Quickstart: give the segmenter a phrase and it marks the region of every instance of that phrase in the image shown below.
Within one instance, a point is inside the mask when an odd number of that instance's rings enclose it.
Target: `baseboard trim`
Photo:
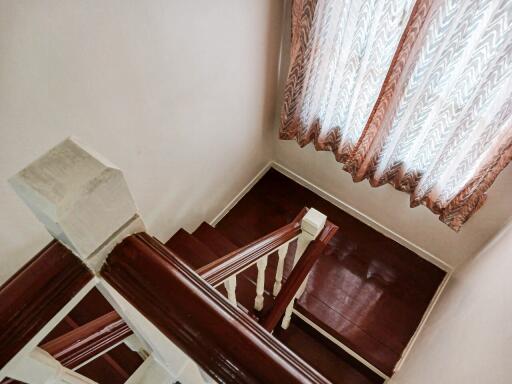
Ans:
[[[335,345],[343,350],[362,364],[381,377],[386,380],[390,378],[388,376],[370,363],[358,354],[328,333],[294,308],[292,313],[310,326]]]
[[[300,184],[321,197],[330,202],[348,214],[354,217],[389,238],[395,241],[446,272],[451,273],[454,268],[428,251],[403,237],[387,227],[379,223],[365,214],[312,183],[302,177],[276,161],[270,161],[260,170],[238,194],[229,202],[225,208],[210,221],[211,226],[215,226],[245,195],[265,174],[271,168],[272,168]]]
[[[399,371],[402,366],[409,355],[411,351],[419,336],[425,327],[427,321],[435,307],[454,272],[447,272],[443,280],[436,291],[436,292],[425,312],[423,315],[422,319],[415,332],[404,350],[400,359],[396,365],[394,371],[395,373]]]
[[[389,238],[390,238],[448,273],[453,272],[453,267],[426,250],[401,236],[392,230],[381,224],[360,211],[324,190],[277,162],[273,161],[271,165],[272,168],[295,181],[326,200],[330,202],[348,214],[354,217]]]
[[[220,221],[252,188],[267,172],[272,166],[273,162],[271,160],[263,167],[235,197],[231,200],[225,208],[210,221],[210,225],[215,227]]]

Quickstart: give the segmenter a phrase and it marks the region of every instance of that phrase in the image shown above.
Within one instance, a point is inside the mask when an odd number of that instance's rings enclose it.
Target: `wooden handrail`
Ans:
[[[232,305],[218,292],[185,264],[173,253],[155,239],[146,234],[142,233],[127,238],[112,251],[100,273],[102,277],[133,305],[165,335],[196,362],[216,381],[226,383],[329,383],[326,379],[282,344],[246,314]]]
[[[323,252],[327,244],[339,228],[331,222],[327,221],[324,228],[317,239],[312,241],[289,275],[275,299],[271,309],[260,321],[261,325],[269,332],[273,331],[289,304],[294,299],[304,280],[305,280],[314,264]]]
[[[64,334],[42,345],[41,348],[45,350],[58,360],[64,367],[73,369],[85,362],[97,356],[102,354],[132,334],[131,330],[115,311],[112,311]]]
[[[276,250],[281,246],[301,234],[301,220],[308,211],[305,207],[294,219],[292,222],[249,244],[226,255],[204,266],[196,271],[205,281],[214,286],[218,285],[230,277],[239,273],[252,265],[262,257]]]
[[[55,240],[50,243],[4,284],[0,288],[0,368],[4,367],[65,305],[93,278],[92,273],[83,263],[66,248]]]

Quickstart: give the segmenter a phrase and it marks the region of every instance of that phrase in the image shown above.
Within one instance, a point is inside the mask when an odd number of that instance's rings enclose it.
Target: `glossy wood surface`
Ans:
[[[327,383],[328,381],[274,338],[243,312],[234,307],[214,289],[203,280],[174,254],[155,239],[145,234],[137,234],[127,238],[113,250],[101,272],[102,276],[161,330],[171,340],[184,351],[217,381],[231,383]]]
[[[384,380],[365,366],[349,355],[337,346],[327,340],[315,330],[297,317],[293,317],[289,328],[285,330],[277,327],[273,335],[276,337],[320,372],[333,383],[338,384],[383,384]]]
[[[214,253],[204,244],[183,229],[179,229],[165,244],[165,246],[175,253],[193,269],[196,270],[218,259],[218,256]]]
[[[352,384],[381,383],[384,381],[374,374],[366,367],[356,361],[349,355],[326,339],[316,331],[311,329],[304,323],[299,321],[294,317],[291,326],[285,331],[277,327],[274,334],[287,346],[315,368],[323,375],[335,383]],[[276,263],[271,263],[277,259],[272,257],[269,261],[266,272],[267,291],[263,293],[265,297],[264,308],[261,312],[254,312],[253,307],[256,283],[256,267],[251,267],[238,275],[237,298],[239,306],[257,319],[272,309],[274,300],[271,294],[275,273]],[[206,223],[202,223],[191,235],[200,241],[219,257],[227,254],[237,249],[237,246],[219,231]],[[286,269],[291,271],[296,242],[292,242],[289,246],[289,250],[287,258]],[[194,257],[192,253],[186,257]],[[221,286],[219,291],[224,291]]]
[[[297,236],[301,233],[300,223],[307,210],[303,208],[293,220],[282,227],[262,236],[244,247],[241,247],[197,270],[197,273],[210,284],[215,286],[222,282],[228,278],[239,273],[255,263],[258,260],[265,255],[274,252],[281,246]]]
[[[91,271],[83,265],[81,261],[57,241],[53,241],[42,250],[0,288],[0,367],[4,366],[39,330],[65,306],[92,277]]]
[[[133,333],[128,326],[114,310],[70,331],[42,345],[41,348],[45,350],[58,360],[66,367],[72,369],[97,355],[101,354],[120,342]]]
[[[340,228],[313,269],[306,292],[295,307],[339,340],[387,374],[392,374],[394,367],[419,324],[445,273],[416,254],[359,221],[325,200],[275,170],[271,169],[238,203],[215,227],[238,246],[242,246],[287,223],[305,206],[315,208],[327,216],[329,220]]]

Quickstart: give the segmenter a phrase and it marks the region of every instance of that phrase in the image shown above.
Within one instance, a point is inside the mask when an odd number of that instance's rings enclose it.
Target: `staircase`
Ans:
[[[174,252],[188,265],[196,271],[239,248],[212,226],[204,222],[191,234],[182,229],[175,233],[165,244],[170,250]],[[254,300],[256,289],[257,274],[253,268],[249,268],[238,275],[237,278],[236,295],[239,308],[257,318],[260,313],[254,309]],[[273,298],[266,289],[263,293],[265,306],[267,310]],[[268,265],[264,276],[266,282],[272,281],[272,271]],[[226,287],[222,285],[217,287],[220,292],[227,296]]]
[[[205,221],[190,233],[181,228],[164,243],[147,234],[121,173],[68,139],[18,174],[13,184],[27,204],[56,238],[0,288],[0,382],[88,384],[125,382],[130,384],[179,382],[185,384],[221,382],[232,383],[335,383],[358,384],[381,383],[391,374],[445,273],[422,260],[412,259],[415,274],[423,278],[415,280],[397,257],[412,257],[380,234],[367,232],[364,238],[382,246],[377,253],[369,252],[369,262],[352,258],[346,264],[347,244],[344,233],[358,238],[362,223],[342,216],[324,201],[299,190],[285,192],[286,185],[275,186],[275,173],[269,172],[270,185],[260,184],[214,227]],[[386,311],[387,317],[367,316],[367,309],[376,310],[389,301],[408,313]],[[387,249],[386,259],[399,260],[393,267],[379,261],[379,254]],[[336,289],[341,283],[350,285],[342,296]],[[314,206],[336,219],[336,225]],[[381,332],[392,328],[399,331],[391,334]],[[397,294],[406,298],[397,301]],[[387,327],[378,327],[381,320]]]
[[[384,379],[370,370],[365,366],[326,339],[313,328],[299,318],[294,317],[290,326],[286,329],[279,327],[274,332],[276,337],[315,368],[324,376],[334,383],[362,384],[373,383],[383,383]],[[165,246],[175,253],[190,267],[199,270],[207,265],[239,248],[223,233],[206,222],[202,222],[192,234],[182,228],[165,242]],[[255,310],[254,305],[254,298],[257,285],[258,271],[255,267],[247,269],[237,275],[236,295],[239,308],[247,313],[257,320],[265,317],[271,309],[275,300],[274,292],[276,293],[274,281],[278,268],[279,254],[276,252],[269,255],[267,266],[265,270],[264,305],[261,310]],[[290,242],[284,261],[283,278],[284,283],[293,268],[293,256],[297,246],[297,240]],[[296,305],[296,309],[303,313],[309,314],[307,307],[301,306],[299,298]],[[227,295],[225,286],[216,287],[222,294]]]

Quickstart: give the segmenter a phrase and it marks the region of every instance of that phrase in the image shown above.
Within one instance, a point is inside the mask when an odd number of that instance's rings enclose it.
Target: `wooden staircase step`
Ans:
[[[204,266],[217,259],[218,257],[210,248],[183,229],[179,229],[165,244],[165,246],[172,251],[193,269],[197,269]]]
[[[305,294],[300,299],[296,301],[295,309],[310,321],[315,324],[326,333],[343,344],[385,374],[389,376],[393,375],[394,366],[400,357],[397,353],[373,338],[362,329],[356,326],[348,320],[342,314],[332,310],[322,302]],[[350,338],[344,337],[341,330],[351,328]]]
[[[301,357],[325,377],[334,383],[367,384],[377,384],[384,383],[384,379],[380,377],[347,353],[326,339],[310,326],[299,318],[295,316],[287,330],[279,328],[273,334],[291,350]]]
[[[238,249],[239,247],[232,242],[219,231],[204,221],[192,234],[195,238],[208,245],[208,247],[218,256],[216,257],[221,257],[229,253]]]

